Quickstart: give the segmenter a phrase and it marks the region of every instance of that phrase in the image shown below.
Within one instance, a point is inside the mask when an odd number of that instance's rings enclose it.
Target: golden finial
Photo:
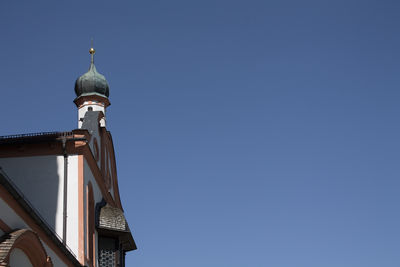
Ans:
[[[91,47],[89,51],[89,52],[92,56],[95,52],[95,49],[93,47],[93,38],[91,38]]]
[[[91,55],[91,64],[94,64],[94,59],[95,49],[93,47],[93,38],[91,38],[91,47],[89,51],[89,52]]]

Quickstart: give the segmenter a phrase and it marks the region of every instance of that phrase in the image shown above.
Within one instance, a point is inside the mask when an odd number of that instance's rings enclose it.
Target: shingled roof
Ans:
[[[103,199],[102,201],[96,204],[96,225],[98,232],[104,234],[107,236],[111,236],[118,237],[121,243],[124,250],[129,251],[137,249],[135,242],[132,236],[131,231],[122,210],[116,207],[110,205]]]
[[[107,204],[101,208],[99,216],[98,227],[101,228],[109,230],[125,232],[130,232],[128,226],[128,225],[122,210],[118,208],[110,206],[111,205]]]
[[[13,233],[3,235],[1,238],[0,243],[0,266],[6,266],[4,263],[7,256],[8,256],[11,249],[12,248],[15,241],[23,232],[23,230],[18,230],[20,231],[11,232]]]

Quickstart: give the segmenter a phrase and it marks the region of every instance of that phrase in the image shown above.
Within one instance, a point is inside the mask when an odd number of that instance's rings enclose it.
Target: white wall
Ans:
[[[16,214],[14,210],[10,207],[8,205],[4,200],[0,198],[0,218],[12,229],[28,229],[32,230],[28,225],[20,216]],[[47,244],[41,240],[42,243],[45,249],[48,256],[50,256],[53,262],[55,267],[62,267],[67,266],[57,255],[53,250],[49,248]],[[16,264],[18,265],[11,265],[11,267],[19,267],[19,266],[23,267],[25,265],[20,265]]]
[[[0,158],[0,165],[8,176],[16,185],[36,209],[49,225],[50,227],[54,229],[59,236],[62,236],[62,223],[63,201],[63,184],[64,162],[63,156],[38,156],[34,157]]]
[[[28,257],[21,249],[15,248],[11,251],[9,265],[11,267],[33,267]]]
[[[43,241],[42,243],[46,251],[48,256],[50,256],[54,267],[68,267],[57,255],[54,251],[49,248]]]
[[[16,214],[14,210],[10,208],[6,202],[4,202],[0,197],[0,218],[12,229],[30,229],[24,221]]]
[[[63,221],[64,168],[64,156],[37,156],[34,157],[0,158],[0,165],[4,171],[36,209],[49,225],[62,239],[63,233],[62,225]],[[68,156],[67,216],[67,245],[77,257],[79,254],[79,223],[78,182],[78,155]],[[83,200],[84,222],[84,236],[86,236],[86,187],[90,181],[93,187],[94,203],[96,204],[102,200],[102,194],[87,162],[84,159],[84,193]],[[9,210],[0,204],[0,218],[4,220],[3,215],[13,228],[28,228],[20,218],[15,217],[14,212]],[[86,241],[84,237],[85,247],[85,251],[87,246]]]
[[[67,198],[67,245],[77,257],[78,251],[79,238],[78,234],[79,224],[79,216],[78,212],[79,208],[78,197],[78,156],[77,155],[73,156],[68,156],[68,175]]]
[[[63,236],[63,215],[64,181],[64,156],[37,156],[32,157],[0,158],[0,165],[4,171],[20,190],[48,224],[57,234],[61,239]],[[68,180],[67,191],[67,245],[75,255],[78,255],[78,229],[79,225],[78,214],[78,155],[68,156],[67,175]]]
[[[106,110],[104,106],[100,103],[96,104],[89,104],[89,102],[84,102],[84,103],[81,108],[78,109],[78,128],[81,128],[82,124],[81,118],[82,119],[83,119],[85,115],[85,114],[88,110],[89,107],[92,107],[92,110],[95,111],[102,111],[105,117],[106,111]],[[103,127],[105,127],[105,119],[103,119],[101,125]]]

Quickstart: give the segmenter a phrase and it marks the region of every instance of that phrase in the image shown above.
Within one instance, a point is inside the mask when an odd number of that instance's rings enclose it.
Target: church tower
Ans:
[[[125,267],[125,253],[137,248],[123,210],[118,187],[117,167],[112,135],[106,128],[106,109],[109,105],[109,85],[104,76],[98,73],[94,64],[94,47],[89,50],[91,57],[89,70],[75,81],[75,88],[76,97],[74,101],[78,109],[78,129],[64,132],[47,132],[0,136],[0,266],[30,267],[34,266],[57,267],[67,266],[88,267]]]
[[[92,46],[89,51],[91,57],[91,61],[90,66],[88,71],[77,79],[75,83],[75,89],[76,97],[74,101],[78,109],[78,128],[82,127],[84,117],[87,111],[101,111],[104,116],[101,120],[100,123],[102,127],[106,127],[106,109],[110,104],[108,99],[109,95],[109,86],[107,81],[104,76],[97,72],[96,68],[94,64],[94,58],[95,50]]]

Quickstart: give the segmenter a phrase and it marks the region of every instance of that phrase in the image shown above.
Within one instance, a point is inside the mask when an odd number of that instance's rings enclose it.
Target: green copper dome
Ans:
[[[91,55],[91,62],[89,70],[84,74],[77,79],[75,83],[75,92],[77,97],[95,94],[107,97],[109,96],[109,87],[108,83],[106,79],[102,74],[98,73],[94,64],[93,55],[94,57],[94,50],[92,47],[90,51]]]

